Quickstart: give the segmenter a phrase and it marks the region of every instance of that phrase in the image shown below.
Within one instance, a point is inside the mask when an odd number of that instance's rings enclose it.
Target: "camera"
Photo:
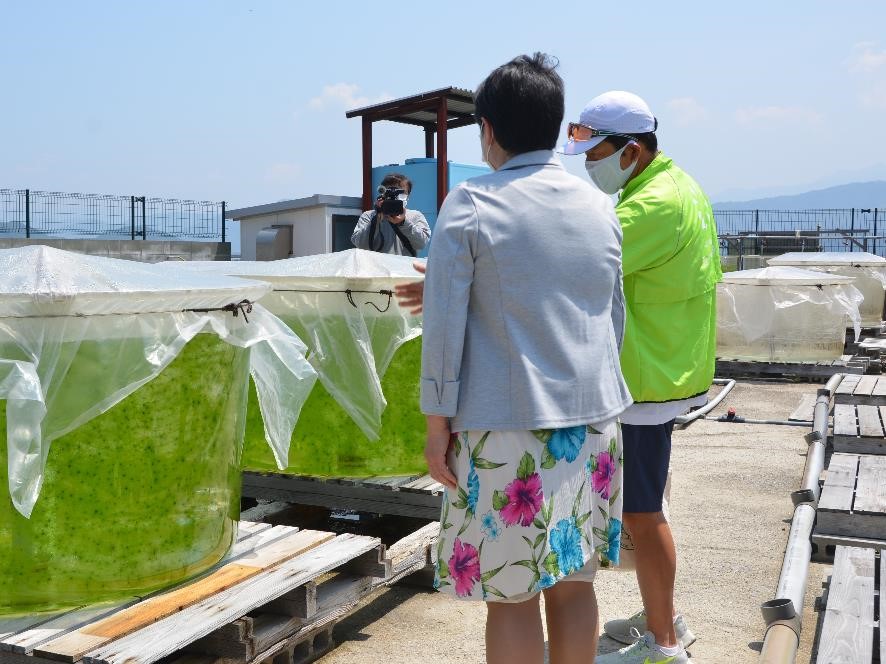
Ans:
[[[391,216],[396,216],[404,213],[404,200],[406,197],[406,193],[405,189],[392,187],[388,188],[380,185],[378,192],[382,200],[381,201],[380,211],[384,214]]]

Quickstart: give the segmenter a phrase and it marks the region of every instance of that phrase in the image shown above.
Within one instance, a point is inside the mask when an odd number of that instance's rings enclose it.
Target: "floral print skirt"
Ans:
[[[622,512],[622,449],[620,425],[614,420],[606,423],[551,430],[523,431],[466,431],[454,435],[447,459],[459,482],[457,490],[446,489],[441,516],[441,529],[435,552],[435,588],[465,600],[501,601],[530,596],[577,572],[597,557],[602,568],[618,563]]]

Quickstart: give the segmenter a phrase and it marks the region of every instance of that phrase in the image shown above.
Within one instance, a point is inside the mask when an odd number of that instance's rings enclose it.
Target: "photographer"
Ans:
[[[382,181],[374,209],[364,212],[360,217],[351,237],[351,242],[355,247],[388,254],[415,256],[428,244],[431,233],[429,225],[423,214],[419,211],[406,209],[407,200],[412,188],[411,181],[403,174],[391,173],[386,175]]]

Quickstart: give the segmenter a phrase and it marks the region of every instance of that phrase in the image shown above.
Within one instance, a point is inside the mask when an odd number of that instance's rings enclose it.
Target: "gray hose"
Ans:
[[[802,420],[779,420],[759,419],[747,418],[739,416],[730,417],[728,416],[721,416],[715,419],[710,419],[705,417],[699,418],[707,421],[743,424],[775,425],[786,426],[796,426],[808,428],[814,424],[810,421]]]
[[[761,610],[767,626],[760,658],[760,664],[791,664],[795,662],[802,626],[802,610],[811,555],[811,535],[815,517],[815,508],[820,493],[819,478],[824,466],[824,455],[827,438],[830,397],[844,375],[838,373],[828,381],[824,388],[819,389],[814,411],[812,432],[805,437],[809,445],[801,488],[790,495],[795,507],[775,599],[763,603]]]
[[[693,421],[700,418],[718,406],[735,385],[735,380],[714,378],[711,384],[721,385],[725,386],[716,396],[702,407],[687,414],[679,416],[675,418],[675,425],[684,427]]]

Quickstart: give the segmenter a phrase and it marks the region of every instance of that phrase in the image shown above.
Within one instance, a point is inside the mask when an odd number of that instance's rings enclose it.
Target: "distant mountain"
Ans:
[[[758,209],[780,209],[784,210],[801,209],[846,208],[878,208],[886,211],[886,179],[868,182],[858,182],[841,185],[795,194],[770,197],[744,201],[735,201],[717,202],[713,204],[714,209],[727,210]]]

